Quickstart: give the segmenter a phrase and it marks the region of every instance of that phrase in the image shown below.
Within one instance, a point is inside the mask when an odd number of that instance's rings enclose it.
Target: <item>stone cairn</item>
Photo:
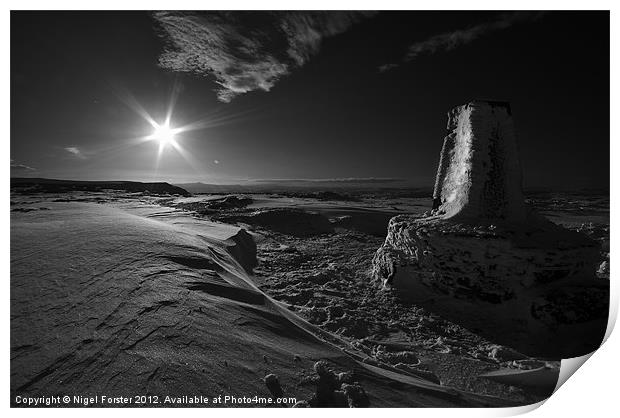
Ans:
[[[595,278],[599,251],[598,244],[584,235],[559,227],[526,205],[522,189],[522,175],[512,114],[509,103],[493,101],[473,101],[448,112],[448,133],[443,142],[433,195],[433,210],[423,216],[401,215],[391,218],[386,239],[373,259],[373,274],[384,286],[395,288],[403,297],[495,341],[518,349],[526,354],[560,358],[582,355],[599,347],[605,332],[608,310],[608,282]]]

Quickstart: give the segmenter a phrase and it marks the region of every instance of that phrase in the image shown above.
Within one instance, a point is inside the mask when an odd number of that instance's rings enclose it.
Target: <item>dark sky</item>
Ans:
[[[550,12],[543,15],[509,15],[493,12],[383,12],[373,15],[320,16],[248,14],[154,15],[144,12],[11,12],[11,175],[79,179],[107,179],[224,182],[235,183],[244,179],[403,178],[415,186],[431,186],[445,132],[447,110],[475,98],[505,99],[512,103],[526,187],[550,186],[558,188],[609,187],[609,14],[605,12]],[[193,121],[206,122],[206,128],[177,134],[182,153],[170,146],[163,149],[159,162],[157,141],[135,141],[151,134],[154,128],[128,105],[132,96],[158,123],[162,123],[174,85],[179,90],[170,125],[177,128]],[[174,23],[197,25],[174,33]]]

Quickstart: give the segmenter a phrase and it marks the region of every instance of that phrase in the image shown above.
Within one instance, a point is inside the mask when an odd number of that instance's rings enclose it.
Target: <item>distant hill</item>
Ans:
[[[234,184],[230,185],[210,184],[198,182],[192,183],[180,183],[175,185],[195,194],[204,193],[226,194],[231,193],[258,193],[264,191],[264,189],[250,186]]]
[[[254,180],[245,182],[238,184],[211,184],[199,182],[189,183],[181,183],[176,184],[192,193],[274,193],[291,192],[314,191],[332,191],[336,192],[357,191],[369,191],[389,189],[419,189],[412,186],[405,181],[398,179],[352,179],[298,180]]]
[[[93,192],[107,190],[120,190],[128,192],[143,192],[160,195],[176,195],[189,196],[191,195],[186,189],[163,182],[146,183],[129,181],[82,181],[64,180],[40,178],[25,178],[13,177],[11,180],[11,189],[18,189],[22,192],[60,193],[74,191],[89,191]]]

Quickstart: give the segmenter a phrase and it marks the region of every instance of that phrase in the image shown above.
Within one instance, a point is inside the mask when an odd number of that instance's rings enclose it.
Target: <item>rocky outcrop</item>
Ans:
[[[244,229],[240,229],[237,233],[224,242],[227,246],[227,250],[232,256],[247,272],[251,274],[254,268],[258,265],[257,254],[257,246],[252,236]]]
[[[448,133],[443,144],[433,197],[433,210],[422,217],[400,215],[390,220],[386,240],[375,256],[373,262],[373,275],[386,286],[391,286],[413,301],[491,339],[529,354],[565,358],[584,354],[598,347],[605,332],[608,303],[608,285],[595,277],[599,250],[598,244],[586,236],[557,226],[525,205],[521,184],[521,172],[513,123],[509,105],[501,102],[474,101],[454,109],[448,115]]]

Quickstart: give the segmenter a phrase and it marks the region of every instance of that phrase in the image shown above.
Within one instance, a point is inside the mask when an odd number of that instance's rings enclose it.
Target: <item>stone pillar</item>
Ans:
[[[522,189],[522,177],[513,122],[509,104],[504,102],[474,101],[449,111],[448,122],[449,133],[445,139],[441,154],[434,192],[434,208],[443,218],[484,219],[520,223],[525,221],[527,214]]]
[[[426,216],[400,215],[390,220],[385,241],[373,258],[373,276],[414,303],[477,332],[489,339],[517,349],[526,354],[559,358],[576,357],[596,349],[604,334],[607,321],[609,283],[596,278],[595,273],[600,250],[598,244],[584,235],[552,223],[526,205],[522,189],[522,175],[510,105],[503,102],[473,101],[448,112],[448,133],[443,143],[433,196],[433,210]]]

